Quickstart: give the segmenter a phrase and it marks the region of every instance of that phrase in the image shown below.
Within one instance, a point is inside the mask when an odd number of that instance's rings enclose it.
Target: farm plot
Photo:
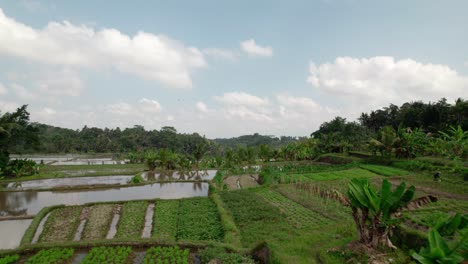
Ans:
[[[253,246],[260,241],[268,240],[266,239],[277,236],[278,239],[282,239],[283,233],[289,233],[289,225],[284,216],[278,209],[248,189],[244,190],[234,191],[226,191],[219,193],[226,207],[231,214],[235,223],[241,232],[241,241],[245,247],[249,247]]]
[[[217,208],[213,201],[208,198],[192,198],[190,199],[185,199],[181,200],[178,212],[178,220],[177,239],[179,240],[183,239],[190,240],[222,240],[223,236],[223,230]]]
[[[82,240],[94,240],[101,239],[105,237],[108,231],[109,226],[112,219],[114,210],[116,206],[112,204],[101,204],[99,205],[94,205],[89,208],[89,214],[82,237]]]
[[[310,173],[302,175],[312,180],[321,181],[331,180],[342,179],[363,178],[367,178],[378,177],[376,174],[367,170],[359,168],[355,168],[346,170],[338,171],[334,171],[315,173]]]
[[[16,254],[14,255],[9,255],[2,257],[0,257],[0,264],[11,264],[15,263],[19,260],[20,256]]]
[[[179,200],[158,200],[155,204],[155,209],[153,219],[153,229],[152,236],[165,241],[175,241],[177,233],[177,222],[178,216]]]
[[[295,202],[290,200],[279,193],[270,189],[262,188],[256,192],[266,200],[276,207],[287,216],[287,220],[296,228],[309,227],[319,226],[325,224],[328,220],[316,212],[310,210]]]
[[[82,208],[81,206],[70,206],[56,209],[52,211],[45,225],[39,241],[42,242],[51,242],[66,241],[71,239],[81,219],[79,219]]]
[[[62,264],[69,263],[69,261],[73,256],[74,252],[74,248],[51,248],[53,249],[49,249],[45,250],[45,249],[41,250],[33,256],[29,258],[26,262],[26,264],[38,264],[49,263]]]
[[[143,227],[144,226],[145,214],[148,203],[147,201],[138,201],[136,202],[128,202],[124,204],[122,208],[122,212],[118,226],[116,238],[140,238]]]
[[[408,171],[401,169],[386,166],[369,164],[362,164],[361,163],[360,168],[385,176],[399,176],[408,175],[409,173]]]
[[[311,210],[316,212],[326,218],[339,221],[343,221],[350,220],[351,210],[347,207],[344,206],[337,201],[335,199],[333,190],[327,187],[315,184],[309,184],[304,183],[300,184],[280,185],[275,188],[275,189],[284,196],[293,201]]]
[[[127,259],[132,251],[132,247],[125,247],[96,247],[92,248],[81,263],[82,264],[108,263],[117,264],[121,264],[128,263]]]
[[[142,264],[166,263],[179,264],[189,264],[189,253],[190,253],[188,249],[183,250],[176,246],[174,247],[153,247],[147,250],[145,257]]]

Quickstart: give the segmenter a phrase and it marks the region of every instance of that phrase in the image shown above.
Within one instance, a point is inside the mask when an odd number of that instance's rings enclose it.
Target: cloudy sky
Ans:
[[[445,96],[450,102],[459,97],[468,98],[468,1],[408,0],[379,1],[371,0],[308,0],[300,1],[262,0],[218,1],[214,0],[182,1],[86,1],[4,0],[0,4],[0,111],[11,111],[23,104],[28,104],[32,121],[76,129],[85,125],[101,127],[131,127],[138,124],[148,129],[158,129],[163,126],[173,126],[182,132],[198,132],[210,138],[235,136],[254,133],[297,136],[310,135],[321,123],[338,115],[354,120],[364,111],[415,100],[436,101]]]

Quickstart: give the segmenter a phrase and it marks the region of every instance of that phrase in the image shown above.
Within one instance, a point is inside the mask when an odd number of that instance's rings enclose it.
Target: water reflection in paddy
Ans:
[[[0,243],[0,249],[10,249],[15,248],[19,245],[22,238],[26,230],[32,222],[32,219],[26,219],[22,220],[8,220],[0,221],[0,232],[1,236]]]
[[[157,198],[164,199],[175,199],[202,196],[208,196],[209,184],[202,182],[174,182],[172,183],[157,183],[140,186],[127,187],[123,188],[116,188],[85,190],[61,191],[32,191],[10,192],[0,192],[0,216],[13,216],[37,214],[43,207],[62,204],[69,205],[76,205],[94,202],[138,200],[139,199],[153,199]]]
[[[109,176],[87,177],[58,178],[24,181],[22,181],[20,185],[15,188],[21,189],[30,189],[37,188],[35,189],[43,188],[41,189],[58,187],[73,186],[98,185],[126,184],[134,176],[130,175],[119,175],[115,176]],[[7,188],[13,189],[18,184],[14,183],[8,183]]]

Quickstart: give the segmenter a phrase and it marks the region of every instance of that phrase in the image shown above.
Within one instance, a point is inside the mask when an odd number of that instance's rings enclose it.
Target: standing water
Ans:
[[[22,220],[8,220],[0,221],[0,232],[1,236],[0,243],[0,249],[11,249],[15,248],[19,246],[22,238],[26,230],[32,222],[32,219],[26,219]]]

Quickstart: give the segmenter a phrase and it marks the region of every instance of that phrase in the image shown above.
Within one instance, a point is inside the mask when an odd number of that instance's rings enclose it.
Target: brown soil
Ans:
[[[229,188],[230,189],[234,190],[239,188],[248,188],[258,186],[258,175],[256,174],[247,174],[243,175],[235,175],[226,177],[223,181]]]

